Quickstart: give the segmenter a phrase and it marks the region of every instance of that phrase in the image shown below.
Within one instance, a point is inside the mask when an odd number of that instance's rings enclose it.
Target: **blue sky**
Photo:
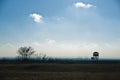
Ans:
[[[92,52],[97,51],[101,53],[101,57],[106,58],[106,57],[111,58],[120,58],[120,49],[119,51],[120,43],[120,11],[120,1],[118,0],[1,0],[0,3],[0,56],[16,56],[17,49],[22,46],[31,46],[39,53],[44,53],[48,55],[48,56],[61,57],[88,57],[92,56]]]

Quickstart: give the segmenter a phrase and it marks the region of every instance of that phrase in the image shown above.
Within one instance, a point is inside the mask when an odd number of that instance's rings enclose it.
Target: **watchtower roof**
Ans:
[[[93,55],[94,56],[99,56],[99,53],[98,52],[94,52]]]

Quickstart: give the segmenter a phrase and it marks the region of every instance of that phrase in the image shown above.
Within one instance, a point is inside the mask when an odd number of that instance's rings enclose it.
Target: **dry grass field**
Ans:
[[[88,63],[86,64],[79,63],[75,64],[70,64],[54,63],[41,63],[43,64],[39,63],[1,63],[0,66],[0,80],[120,80],[120,64],[95,64],[97,63],[89,64]]]

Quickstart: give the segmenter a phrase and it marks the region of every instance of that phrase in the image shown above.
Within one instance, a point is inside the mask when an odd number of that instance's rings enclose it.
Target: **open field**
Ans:
[[[86,63],[86,64],[81,63],[73,64],[75,63],[70,64],[54,63],[41,63],[43,64],[39,63],[1,63],[0,66],[0,80],[120,80],[120,63],[115,63],[117,64],[111,63],[113,64],[98,64],[94,63],[90,64]]]

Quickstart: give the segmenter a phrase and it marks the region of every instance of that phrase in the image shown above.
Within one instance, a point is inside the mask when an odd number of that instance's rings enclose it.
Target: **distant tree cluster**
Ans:
[[[17,52],[18,52],[19,58],[19,59],[24,60],[30,60],[32,56],[34,59],[41,60],[46,60],[47,58],[46,54],[41,53],[39,54],[35,54],[36,51],[31,47],[30,46],[28,47],[24,46],[26,47],[20,47]]]
[[[33,48],[32,47],[28,47],[24,46],[26,47],[21,47],[18,49],[18,53],[20,58],[26,60],[30,58],[30,56],[34,54],[35,52]]]

